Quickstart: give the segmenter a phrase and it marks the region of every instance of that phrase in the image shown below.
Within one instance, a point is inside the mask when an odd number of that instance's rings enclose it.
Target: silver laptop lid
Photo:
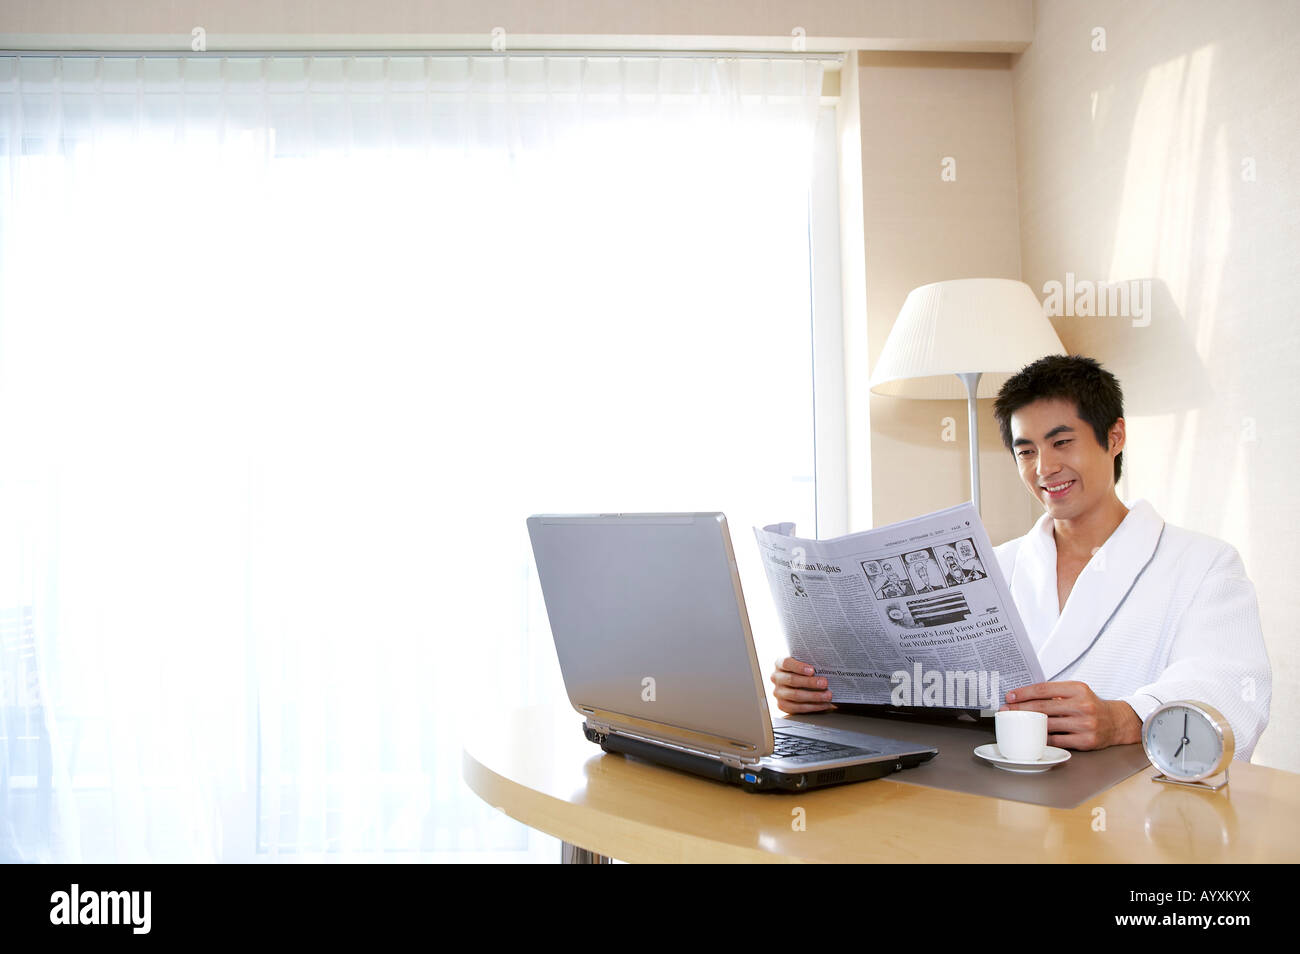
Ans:
[[[674,514],[536,515],[527,520],[543,595],[570,704],[596,724],[606,724],[627,733],[747,760],[772,753],[773,739],[764,688],[725,518],[721,513]]]

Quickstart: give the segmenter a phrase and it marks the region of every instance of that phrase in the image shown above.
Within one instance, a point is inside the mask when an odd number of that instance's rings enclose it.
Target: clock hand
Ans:
[[[1188,721],[1190,713],[1185,711],[1183,736],[1179,747],[1174,754],[1174,757],[1178,757],[1179,754],[1183,752],[1189,740],[1187,736]],[[1183,759],[1183,766],[1185,770],[1185,753]]]

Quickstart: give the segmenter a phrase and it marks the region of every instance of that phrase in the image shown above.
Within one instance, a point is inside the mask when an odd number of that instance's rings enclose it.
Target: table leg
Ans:
[[[562,842],[562,864],[610,864],[612,859],[574,845],[567,842]]]

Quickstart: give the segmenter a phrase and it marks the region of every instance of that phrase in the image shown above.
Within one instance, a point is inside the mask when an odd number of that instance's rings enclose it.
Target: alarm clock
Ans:
[[[1228,769],[1235,751],[1235,741],[1231,726],[1219,711],[1206,703],[1188,700],[1182,700],[1161,705],[1148,716],[1143,725],[1142,740],[1147,757],[1162,774],[1155,776],[1153,781],[1187,785],[1217,791],[1226,785]],[[1212,785],[1204,781],[1220,774],[1224,775],[1222,783]]]

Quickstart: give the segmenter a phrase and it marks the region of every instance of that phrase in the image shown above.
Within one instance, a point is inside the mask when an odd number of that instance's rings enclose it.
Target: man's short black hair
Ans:
[[[1109,447],[1108,436],[1110,428],[1123,414],[1122,392],[1118,380],[1095,360],[1081,355],[1051,355],[1039,359],[1026,366],[1010,378],[1001,388],[995,401],[994,410],[1004,445],[1014,453],[1011,430],[1011,416],[1022,407],[1042,399],[1068,399],[1076,405],[1078,416],[1092,427],[1095,437],[1105,450]],[[1121,473],[1122,452],[1114,457],[1114,480],[1118,483]]]

